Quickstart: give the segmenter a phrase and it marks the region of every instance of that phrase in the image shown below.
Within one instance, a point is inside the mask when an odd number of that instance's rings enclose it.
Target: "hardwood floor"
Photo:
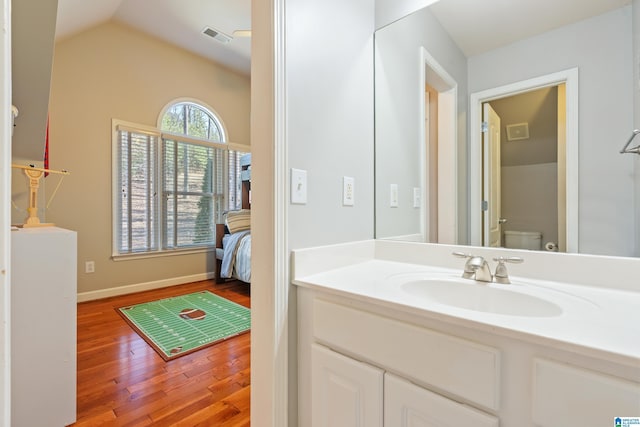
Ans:
[[[250,307],[249,285],[236,281],[217,285],[211,280],[78,304],[77,393],[77,422],[72,426],[221,426],[250,426],[250,333],[235,337],[191,354],[166,362],[128,326],[115,311],[117,307],[184,294],[206,289],[244,306]]]

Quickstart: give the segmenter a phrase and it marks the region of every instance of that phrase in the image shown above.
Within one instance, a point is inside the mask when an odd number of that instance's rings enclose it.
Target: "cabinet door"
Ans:
[[[384,379],[385,384],[384,399],[384,420],[385,426],[402,427],[455,427],[464,425],[478,427],[498,427],[499,423],[497,418],[429,391],[387,372]]]
[[[640,383],[628,381],[600,373],[548,360],[535,359],[533,368],[533,420],[536,426],[545,427],[565,426],[572,425],[584,427],[594,427],[614,425],[613,420],[617,417],[636,417],[640,415]]]
[[[312,353],[312,400],[311,405],[313,427],[382,427],[383,393],[383,380],[384,374],[381,370],[337,353],[323,346],[313,344]]]

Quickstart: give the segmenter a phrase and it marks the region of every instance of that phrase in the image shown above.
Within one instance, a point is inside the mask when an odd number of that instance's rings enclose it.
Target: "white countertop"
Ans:
[[[460,279],[464,260],[457,259],[446,265],[428,265],[431,260],[447,259],[453,247],[409,244],[405,248],[412,252],[426,250],[423,264],[382,259],[389,248],[393,248],[394,258],[401,258],[405,246],[396,242],[388,244],[383,241],[369,241],[357,243],[294,251],[294,284],[393,308],[425,317],[538,343],[613,361],[640,368],[640,291],[612,286],[598,286],[554,281],[552,277],[546,279],[517,276],[517,267],[510,266],[512,285],[474,283],[471,279]],[[407,282],[430,278],[437,278],[493,288],[530,295],[552,303],[561,308],[558,312],[543,316],[500,314],[461,308],[418,297],[405,291],[402,285]],[[451,264],[459,264],[458,268],[451,268]],[[584,256],[582,261],[589,262]],[[492,262],[492,271],[496,265]]]

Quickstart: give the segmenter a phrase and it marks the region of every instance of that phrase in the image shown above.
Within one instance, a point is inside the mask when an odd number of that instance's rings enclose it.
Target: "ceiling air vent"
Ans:
[[[209,27],[205,27],[202,31],[202,33],[211,37],[219,42],[224,43],[224,44],[229,43],[232,39],[232,37],[225,34],[220,31],[213,29]]]
[[[517,123],[519,124],[508,125],[506,126],[507,134],[507,140],[509,141],[520,140],[524,140],[529,138],[529,130],[528,123]]]

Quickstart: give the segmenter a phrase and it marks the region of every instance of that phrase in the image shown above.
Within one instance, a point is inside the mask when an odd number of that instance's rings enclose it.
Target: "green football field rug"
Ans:
[[[122,307],[116,309],[133,329],[149,344],[153,347],[164,360],[168,361],[216,343],[249,331],[251,323],[250,310],[247,308],[207,291],[201,291],[195,293],[133,305]]]

